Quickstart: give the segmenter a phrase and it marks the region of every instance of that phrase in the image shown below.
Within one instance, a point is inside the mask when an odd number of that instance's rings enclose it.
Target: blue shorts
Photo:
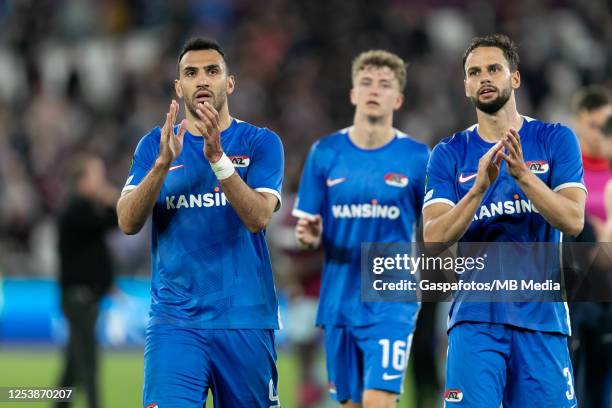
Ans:
[[[183,328],[170,325],[152,325],[147,330],[144,355],[144,372],[143,407],[158,406],[162,408],[202,408],[211,388],[215,407],[280,407],[277,390],[276,355],[273,330],[249,329],[232,330],[198,329]]]
[[[412,339],[413,327],[407,324],[391,323],[383,323],[366,326],[324,326],[327,368],[329,381],[329,390],[331,398],[339,402],[351,401],[356,403],[362,400],[363,391],[369,389],[386,391],[398,394],[402,393],[402,386],[410,352]]]
[[[446,374],[445,407],[499,408],[502,403],[504,408],[564,408],[577,407],[577,402],[574,390],[573,373],[568,348],[566,335],[527,330],[501,324],[463,322],[450,329]]]

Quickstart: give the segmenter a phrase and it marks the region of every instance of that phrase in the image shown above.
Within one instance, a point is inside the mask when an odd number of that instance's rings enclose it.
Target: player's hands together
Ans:
[[[204,155],[209,162],[215,163],[221,159],[223,152],[220,141],[220,120],[218,112],[212,105],[207,102],[202,103],[198,103],[196,111],[199,119],[195,121],[195,125],[198,130],[204,137]]]
[[[298,245],[303,249],[313,249],[319,246],[321,239],[323,225],[322,224],[322,219],[320,215],[317,215],[311,218],[300,218],[295,229],[295,235]]]
[[[166,115],[166,119],[161,131],[160,147],[158,159],[163,165],[168,166],[180,155],[183,145],[183,140],[186,129],[186,120],[182,120],[177,134],[174,133],[174,127],[179,110],[179,104],[174,100],[172,100],[168,113]]]
[[[482,194],[486,191],[499,175],[500,165],[502,158],[502,149],[504,146],[501,140],[499,141],[484,154],[479,161],[476,179],[472,188],[477,194]]]
[[[529,171],[524,161],[523,156],[519,133],[514,129],[510,128],[506,135],[502,140],[502,142],[505,148],[505,153],[503,150],[500,154],[502,158],[507,164],[509,173],[514,179],[518,180],[525,176]]]

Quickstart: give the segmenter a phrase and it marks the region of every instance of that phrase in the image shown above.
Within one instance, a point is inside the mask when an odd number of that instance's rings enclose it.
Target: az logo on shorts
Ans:
[[[463,394],[461,390],[457,389],[447,389],[444,394],[444,398],[446,402],[458,402],[462,401],[463,397]]]
[[[145,408],[158,408],[158,405],[155,403],[151,403],[153,404],[149,404],[144,407]]]

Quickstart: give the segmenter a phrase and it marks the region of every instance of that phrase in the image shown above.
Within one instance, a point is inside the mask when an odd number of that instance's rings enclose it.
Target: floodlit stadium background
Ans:
[[[230,69],[237,78],[237,91],[228,99],[232,116],[276,131],[284,142],[286,154],[285,194],[289,197],[295,188],[301,164],[313,140],[351,123],[353,110],[348,100],[351,60],[357,53],[370,48],[384,48],[397,53],[409,62],[405,105],[395,118],[395,126],[433,146],[438,140],[475,122],[475,115],[463,92],[461,55],[473,35],[497,32],[509,34],[520,46],[522,86],[518,94],[519,112],[544,120],[571,123],[570,99],[579,86],[593,84],[612,86],[612,19],[609,1],[601,0],[462,1],[458,0],[316,1],[182,0],[174,1],[144,0],[122,1],[64,0],[0,1],[0,386],[54,386],[58,380],[62,345],[66,335],[57,296],[56,216],[66,197],[66,165],[76,150],[93,149],[105,158],[113,184],[122,187],[136,143],[149,129],[161,123],[173,93],[177,54],[184,40],[196,34],[214,37],[226,48]],[[147,312],[149,226],[142,233],[127,238],[117,231],[108,237],[113,250],[118,284],[124,296],[105,300],[98,330],[103,347],[101,364],[101,391],[104,407],[132,407],[141,404],[142,370],[142,341]],[[285,408],[296,407],[298,376],[294,349],[284,332],[279,333],[280,398]],[[276,274],[285,275],[282,250],[273,247]],[[411,374],[400,406],[413,408]],[[276,244],[290,241],[285,232],[272,228],[268,232]],[[436,329],[435,348],[444,358],[444,329]],[[323,359],[318,357],[320,384],[325,384]],[[290,324],[305,327],[313,324],[307,318]],[[281,287],[282,305],[288,303]]]

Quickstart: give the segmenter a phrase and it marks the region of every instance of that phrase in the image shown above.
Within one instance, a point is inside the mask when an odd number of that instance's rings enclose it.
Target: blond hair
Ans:
[[[397,55],[384,50],[370,50],[361,53],[353,60],[352,67],[352,76],[353,80],[356,78],[357,74],[368,66],[378,68],[387,67],[392,70],[399,83],[400,91],[404,90],[406,83],[406,70],[407,64]]]

